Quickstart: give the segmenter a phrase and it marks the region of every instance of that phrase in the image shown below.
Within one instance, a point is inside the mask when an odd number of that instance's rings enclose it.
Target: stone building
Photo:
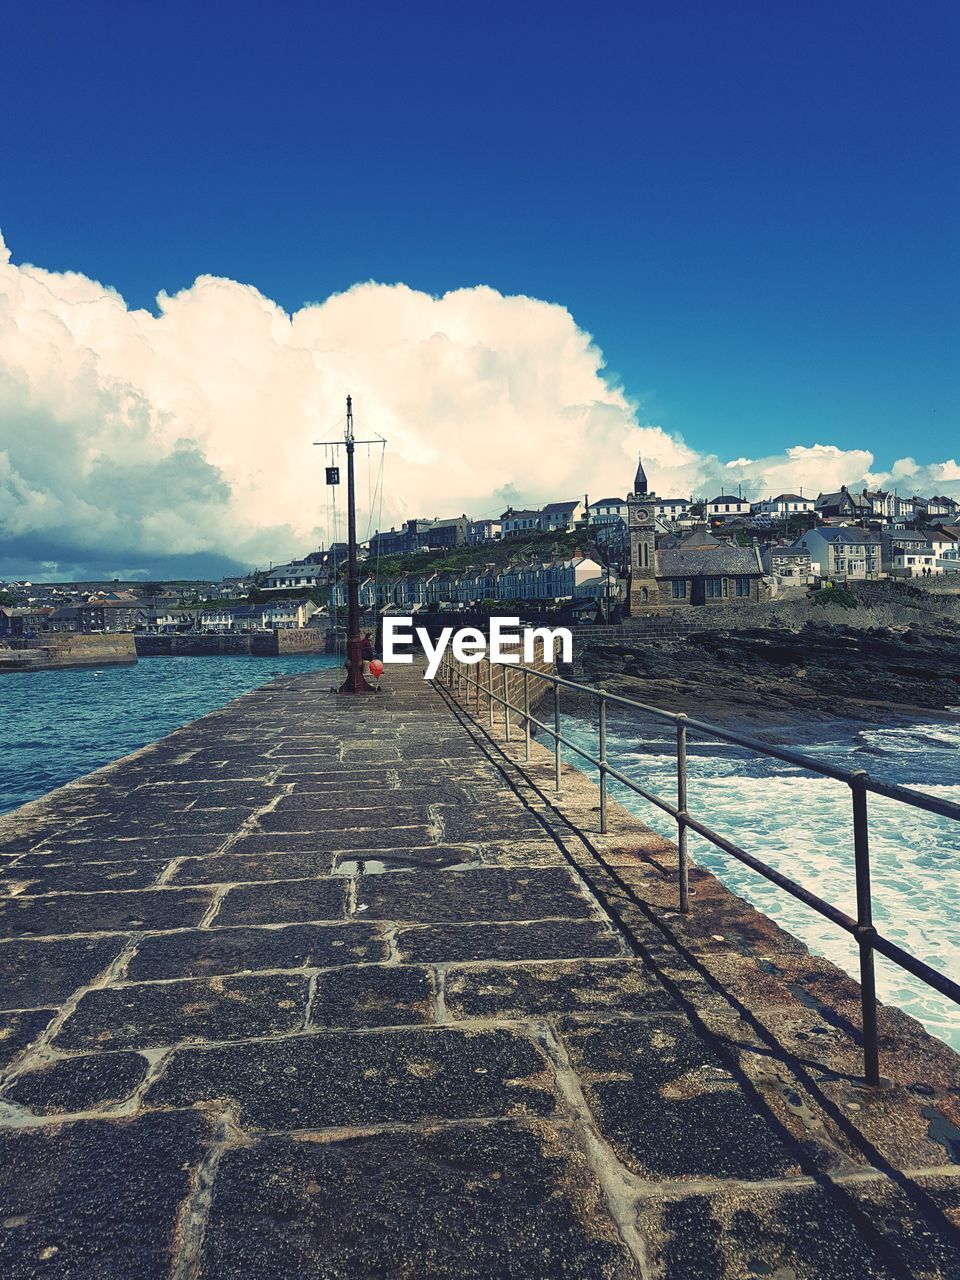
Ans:
[[[627,497],[631,579],[630,594],[630,614],[635,616],[654,611],[735,602],[761,602],[769,596],[757,547],[743,547],[730,540],[701,530],[668,547],[657,547],[657,496],[650,491],[641,460],[638,464],[632,494]]]

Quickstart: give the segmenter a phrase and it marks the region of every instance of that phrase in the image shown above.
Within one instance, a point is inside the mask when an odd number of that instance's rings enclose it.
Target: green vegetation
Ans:
[[[812,603],[823,606],[832,605],[838,605],[843,608],[852,609],[857,607],[859,602],[856,596],[850,591],[845,588],[836,586],[831,584],[813,592],[810,597]]]
[[[17,605],[17,598],[13,594],[4,590],[0,592],[0,607]]]
[[[580,530],[564,534],[545,532],[525,537],[456,548],[401,555],[381,556],[378,566],[375,558],[364,562],[360,573],[371,573],[378,567],[380,578],[391,577],[407,572],[425,573],[459,571],[471,566],[492,564],[500,567],[519,555],[532,556],[568,555],[577,549],[587,550],[593,547],[593,540],[589,534]]]

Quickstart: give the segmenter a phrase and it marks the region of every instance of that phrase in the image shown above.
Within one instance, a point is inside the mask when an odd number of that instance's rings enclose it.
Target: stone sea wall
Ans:
[[[42,644],[31,643],[25,648],[0,648],[0,672],[28,671],[90,666],[127,665],[136,663],[137,657],[133,635],[129,633],[99,634],[83,634],[63,633],[45,636]]]

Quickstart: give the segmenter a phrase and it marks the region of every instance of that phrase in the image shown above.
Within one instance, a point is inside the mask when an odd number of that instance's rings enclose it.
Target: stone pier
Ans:
[[[521,742],[474,720],[414,669],[388,668],[383,693],[356,700],[332,695],[330,671],[279,680],[137,753],[0,819],[3,889],[0,918],[0,1267],[2,1276],[267,1280],[272,1277],[494,1280],[763,1277],[797,1280],[960,1276],[960,1058],[895,1009],[881,1011],[882,1090],[861,1087],[858,986],[696,868],[694,913],[677,914],[675,850],[614,804],[608,836],[597,837],[597,790],[570,767],[555,797],[552,756],[536,745],[526,765]]]

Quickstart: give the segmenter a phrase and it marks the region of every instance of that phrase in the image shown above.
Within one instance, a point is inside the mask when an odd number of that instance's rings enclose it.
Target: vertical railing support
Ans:
[[[491,730],[494,725],[494,687],[493,666],[492,661],[489,657],[487,660],[487,689],[488,711],[488,723]]]
[[[510,708],[509,692],[508,667],[505,663],[503,666],[503,687],[504,709],[504,724],[506,741],[510,743],[511,733]]]
[[[689,913],[689,876],[687,842],[687,716],[681,713],[677,718],[677,798],[679,905],[681,913]]]
[[[866,1084],[874,1086],[880,1084],[876,991],[873,942],[876,934],[872,919],[872,904],[866,782],[868,778],[866,771],[857,771],[854,780],[850,784],[852,793],[857,912],[857,939],[860,955],[860,976],[862,1011],[864,1069]]]
[[[525,755],[525,762],[529,764],[530,758],[531,732],[530,711],[529,682],[529,672],[525,669],[523,673],[523,703],[524,725]]]
[[[561,743],[560,739],[561,723],[560,692],[559,682],[554,681],[554,718],[555,740],[555,790],[558,794],[561,790]]]
[[[599,784],[600,792],[599,809],[600,835],[606,834],[607,830],[607,759],[606,728],[606,699],[603,692],[598,692],[598,727],[599,747],[598,751],[599,769]]]

